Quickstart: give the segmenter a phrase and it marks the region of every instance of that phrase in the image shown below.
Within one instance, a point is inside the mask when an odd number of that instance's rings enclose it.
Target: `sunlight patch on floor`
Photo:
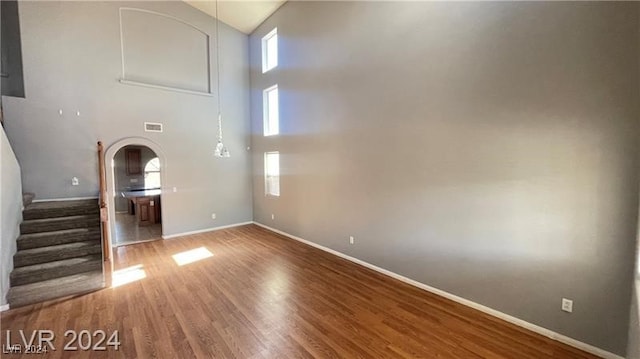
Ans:
[[[175,254],[172,256],[175,262],[180,266],[181,266],[214,256],[209,250],[204,247],[200,247],[195,249],[194,249]]]
[[[142,269],[143,265],[139,264],[133,266],[114,271],[112,275],[112,288],[118,287],[126,284],[140,280],[146,278],[146,272]]]

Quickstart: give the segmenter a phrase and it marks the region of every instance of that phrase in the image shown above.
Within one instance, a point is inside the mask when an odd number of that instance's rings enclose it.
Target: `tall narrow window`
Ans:
[[[262,38],[262,72],[264,73],[278,66],[278,43],[277,28],[275,28]]]
[[[265,195],[278,196],[280,195],[280,186],[279,182],[280,178],[279,157],[279,152],[267,152],[264,154],[265,160]]]
[[[266,89],[263,93],[263,110],[264,132],[264,136],[268,136],[275,135],[279,134],[279,103],[278,86],[276,85]]]

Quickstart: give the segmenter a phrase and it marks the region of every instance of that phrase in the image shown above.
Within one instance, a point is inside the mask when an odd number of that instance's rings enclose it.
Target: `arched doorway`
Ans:
[[[113,247],[124,245],[162,239],[163,217],[162,203],[164,178],[164,173],[166,164],[164,156],[159,146],[151,141],[143,138],[126,138],[112,145],[105,153],[105,164],[111,164],[111,169],[107,168],[107,192],[109,207],[109,227],[111,243]]]

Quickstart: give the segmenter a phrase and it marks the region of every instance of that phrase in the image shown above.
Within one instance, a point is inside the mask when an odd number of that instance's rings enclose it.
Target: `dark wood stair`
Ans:
[[[20,226],[21,234],[17,241],[18,250],[13,257],[14,269],[10,276],[10,290],[7,298],[11,307],[21,306],[70,295],[83,293],[99,289],[104,287],[103,262],[99,208],[97,199],[79,200],[26,203],[23,212],[23,221]]]

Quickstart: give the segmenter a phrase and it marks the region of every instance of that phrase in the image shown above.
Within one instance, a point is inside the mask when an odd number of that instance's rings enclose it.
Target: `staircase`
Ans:
[[[23,197],[25,201],[23,213],[23,221],[20,227],[21,234],[17,241],[17,251],[13,258],[14,268],[10,276],[10,288],[7,300],[12,308],[56,298],[93,291],[104,287],[100,218],[98,199],[43,202],[31,203],[32,195]]]

